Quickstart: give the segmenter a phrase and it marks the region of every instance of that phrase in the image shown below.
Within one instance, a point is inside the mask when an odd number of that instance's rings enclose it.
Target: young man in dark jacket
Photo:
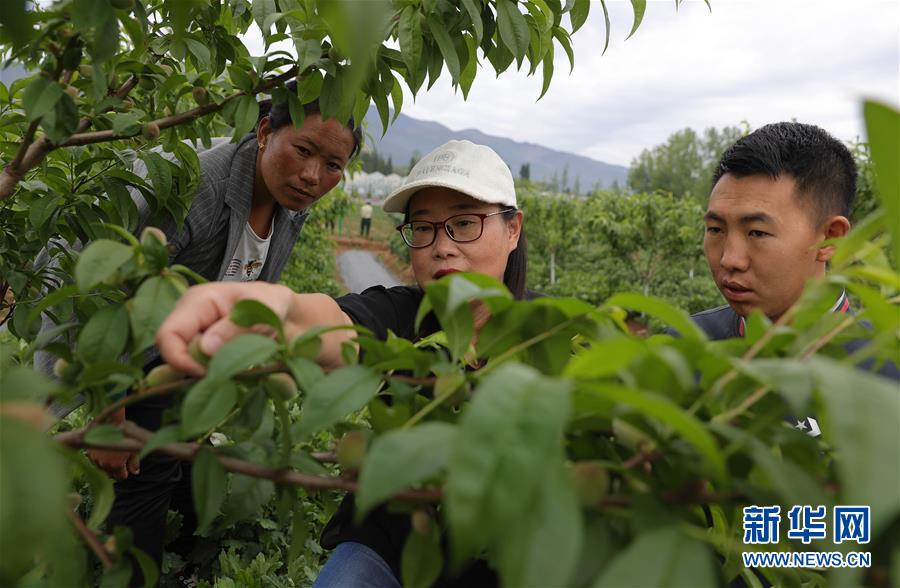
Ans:
[[[847,147],[819,127],[807,124],[782,122],[765,126],[742,138],[724,152],[714,175],[705,221],[704,249],[712,276],[728,304],[695,314],[691,317],[713,340],[744,336],[745,320],[752,310],[761,310],[772,322],[777,320],[800,298],[807,279],[823,277],[836,247],[822,242],[845,236],[850,228],[849,215],[855,198],[857,174],[854,160]],[[851,306],[843,291],[832,306],[832,312],[848,312]],[[885,364],[879,373],[900,380],[900,372],[894,364]],[[853,351],[866,343],[860,340],[847,343],[848,350]]]

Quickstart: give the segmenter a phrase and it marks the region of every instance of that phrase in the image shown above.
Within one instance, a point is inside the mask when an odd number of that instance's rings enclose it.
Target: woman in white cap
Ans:
[[[452,272],[477,272],[502,280],[517,299],[532,297],[525,289],[527,255],[512,175],[504,161],[490,148],[466,141],[450,141],[428,154],[414,166],[403,185],[384,200],[385,211],[405,213],[404,223],[397,228],[410,248],[411,264],[417,285],[388,288],[377,286],[336,299],[323,294],[298,294],[285,287],[271,284],[215,283],[190,288],[156,334],[163,358],[177,370],[201,376],[205,369],[192,359],[186,348],[194,336],[202,333],[200,348],[212,355],[224,342],[245,331],[227,320],[232,307],[242,299],[256,299],[268,305],[283,318],[287,336],[292,338],[314,327],[356,324],[369,328],[378,338],[386,339],[388,330],[411,341],[439,329],[435,321],[426,321],[417,333],[414,320],[423,295],[422,286]],[[410,528],[409,515],[388,513],[385,507],[373,511],[360,526],[353,523],[353,497],[345,500],[322,534],[322,546],[335,550],[314,586],[399,586],[401,552]],[[356,336],[353,331],[342,330],[325,333],[317,362],[326,368],[342,365],[341,346]],[[481,561],[453,579],[445,578],[441,585],[496,583],[494,575]],[[474,307],[476,330],[489,318],[485,308]]]

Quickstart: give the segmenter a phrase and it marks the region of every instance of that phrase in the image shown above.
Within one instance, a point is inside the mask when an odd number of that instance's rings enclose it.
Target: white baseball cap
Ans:
[[[410,197],[421,189],[429,187],[443,187],[455,190],[486,203],[498,204],[508,207],[517,207],[515,188],[512,174],[509,168],[496,152],[487,146],[475,144],[466,140],[451,140],[423,157],[412,169],[402,185],[387,196],[383,204],[383,209],[388,212],[405,212]]]

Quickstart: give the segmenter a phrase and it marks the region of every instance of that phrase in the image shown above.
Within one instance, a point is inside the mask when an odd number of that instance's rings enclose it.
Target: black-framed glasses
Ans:
[[[440,222],[436,222],[421,220],[407,222],[396,227],[409,247],[414,248],[421,248],[428,247],[435,241],[438,229],[442,226],[451,240],[461,243],[474,241],[482,236],[485,219],[496,215],[513,212],[517,209],[510,208],[491,213],[467,213],[454,215]]]

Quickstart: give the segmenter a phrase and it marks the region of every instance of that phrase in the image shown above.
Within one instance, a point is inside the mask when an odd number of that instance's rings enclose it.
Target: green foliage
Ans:
[[[692,198],[698,202],[705,203],[711,188],[711,182],[714,170],[724,150],[747,132],[747,128],[733,127],[725,127],[721,129],[710,127],[705,130],[702,136],[690,128],[673,133],[666,142],[651,149],[645,149],[632,161],[628,176],[628,185],[634,192],[649,192],[660,190],[671,193],[677,198]]]
[[[682,308],[695,312],[721,304],[721,298],[708,273],[702,250],[702,209],[693,199],[679,199],[665,193],[635,194],[595,193],[585,199],[533,193],[528,183],[518,187],[520,205],[525,214],[529,251],[529,287],[548,294],[577,297],[598,305],[617,292],[634,290],[665,299]]]

